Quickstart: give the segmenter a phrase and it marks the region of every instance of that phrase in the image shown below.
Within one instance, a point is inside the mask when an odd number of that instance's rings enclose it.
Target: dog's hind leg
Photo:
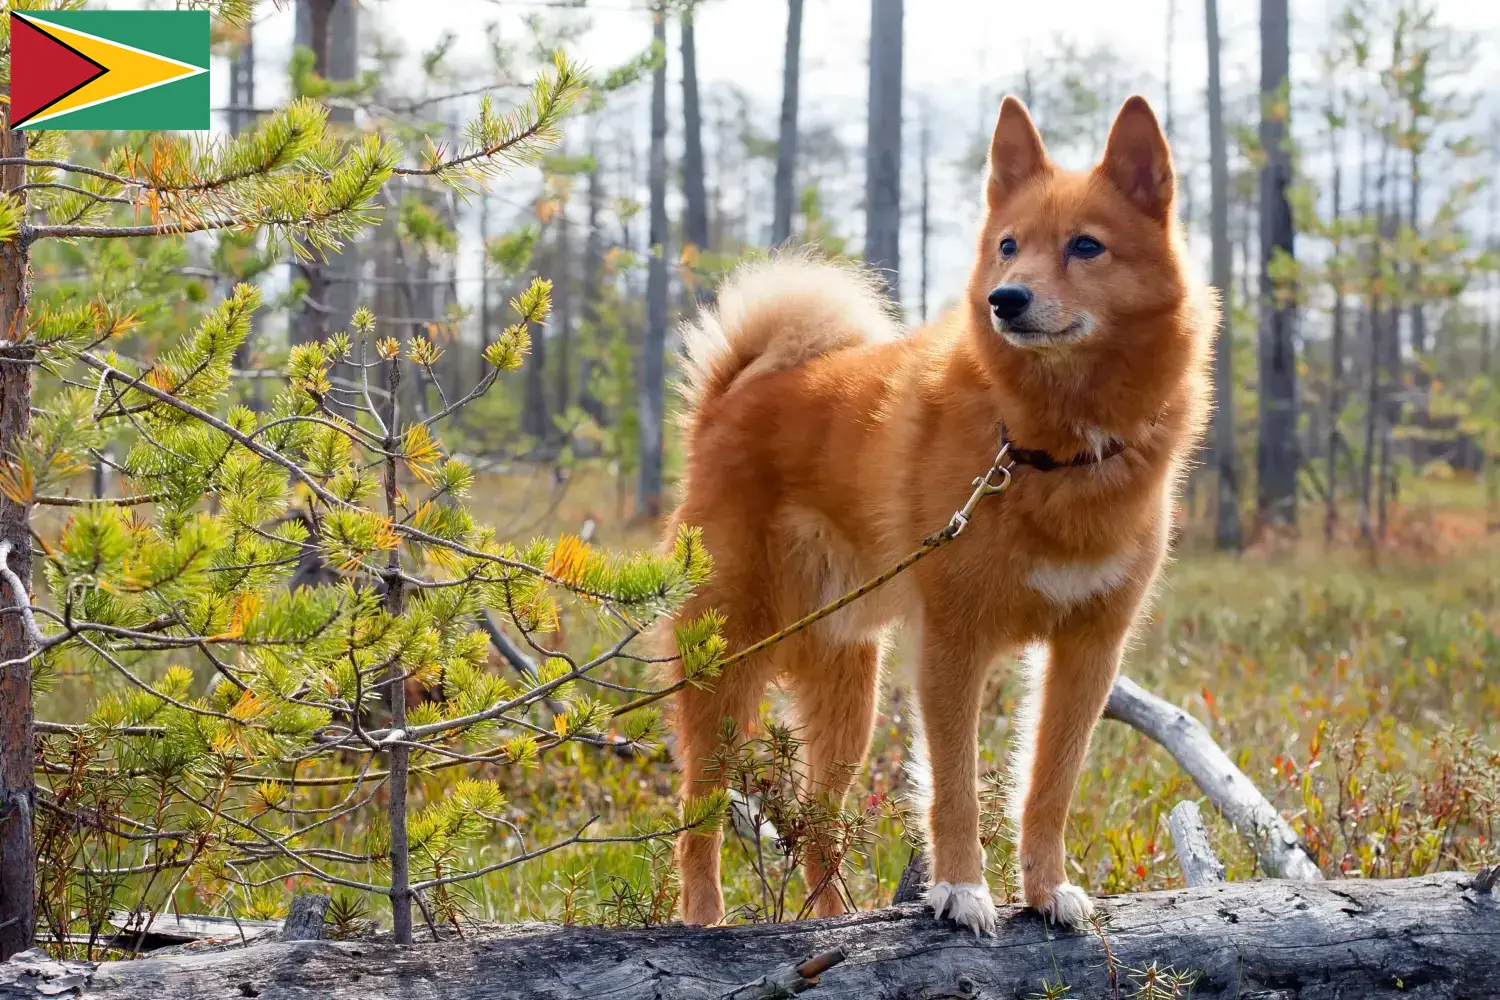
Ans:
[[[879,683],[881,644],[877,639],[855,642],[834,641],[815,628],[783,654],[784,669],[794,693],[801,725],[808,794],[825,796],[834,808],[841,804],[868,751],[874,722]],[[839,831],[825,829],[814,832],[802,865],[815,916],[837,915],[847,911],[838,880],[837,866],[845,851],[838,846]]]
[[[759,656],[735,663],[704,687],[688,685],[675,698],[676,755],[681,775],[681,795],[688,801],[724,787],[727,778],[711,766],[721,747],[725,721],[730,720],[739,734],[743,735],[755,724],[758,706],[771,675],[772,662],[768,656]],[[677,858],[682,890],[682,915],[686,924],[706,925],[721,922],[726,912],[721,886],[722,825],[691,830],[678,835]],[[731,650],[739,649],[762,637],[764,632],[752,635],[744,618],[735,619],[733,607],[722,609],[730,616],[724,633]],[[690,603],[683,616],[683,621],[716,604],[709,593]]]

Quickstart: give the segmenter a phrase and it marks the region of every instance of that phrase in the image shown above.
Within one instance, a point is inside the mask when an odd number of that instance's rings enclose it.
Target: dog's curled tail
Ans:
[[[902,332],[876,273],[857,265],[832,261],[804,252],[782,253],[739,266],[719,288],[716,304],[682,326],[686,366],[682,391],[689,414],[723,394],[737,381],[797,366],[823,354],[866,343],[896,339]]]

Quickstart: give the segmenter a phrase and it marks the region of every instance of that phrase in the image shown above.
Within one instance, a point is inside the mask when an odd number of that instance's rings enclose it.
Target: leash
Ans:
[[[889,569],[822,607],[771,635],[722,659],[718,665],[719,671],[766,649],[807,628],[882,586],[961,534],[970,522],[979,503],[987,497],[1001,493],[1010,486],[1015,462],[1011,457],[1012,445],[1002,434],[1001,445],[989,469],[981,476],[973,480],[974,489],[964,506],[954,513],[945,527],[923,539],[921,546]],[[685,678],[665,688],[622,705],[611,713],[616,718],[669,696],[685,687],[690,682]]]

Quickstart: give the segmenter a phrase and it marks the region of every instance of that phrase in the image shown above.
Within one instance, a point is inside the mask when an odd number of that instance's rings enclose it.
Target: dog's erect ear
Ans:
[[[1006,96],[1002,102],[989,154],[989,177],[987,187],[988,204],[992,207],[996,206],[1032,177],[1052,169],[1042,141],[1023,103],[1013,96]]]
[[[1113,123],[1103,158],[1097,169],[1111,180],[1119,190],[1147,215],[1164,221],[1170,213],[1174,194],[1174,172],[1167,143],[1155,116],[1146,100],[1139,96],[1132,96],[1124,102]]]

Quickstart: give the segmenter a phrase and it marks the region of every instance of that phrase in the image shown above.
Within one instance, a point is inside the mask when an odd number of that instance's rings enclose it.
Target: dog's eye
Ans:
[[[1068,252],[1074,256],[1086,259],[1094,258],[1102,254],[1105,248],[1099,241],[1089,235],[1079,235],[1072,239],[1068,247]]]
[[[1001,259],[1008,259],[1014,256],[1018,249],[1017,241],[1012,237],[1007,236],[1001,240],[999,248]]]

